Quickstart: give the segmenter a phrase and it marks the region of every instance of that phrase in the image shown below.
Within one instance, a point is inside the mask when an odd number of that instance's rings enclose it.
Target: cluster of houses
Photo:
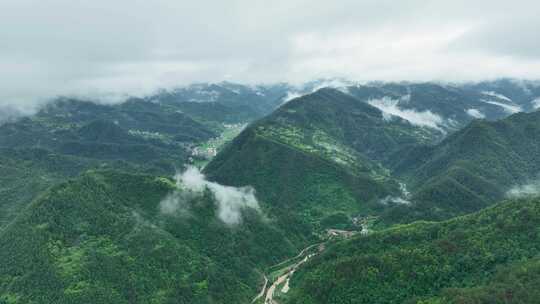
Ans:
[[[188,148],[191,151],[189,161],[192,162],[195,160],[210,160],[218,154],[218,148],[222,146],[231,139],[232,139],[232,135],[237,134],[234,132],[228,132],[226,136],[224,131],[220,136],[213,138],[209,140],[202,146],[193,146],[193,145]],[[236,123],[238,124],[223,124],[223,128],[231,130],[237,130],[238,134],[247,124]]]
[[[196,158],[209,159],[210,159],[216,156],[217,154],[217,149],[214,147],[209,147],[205,148],[201,147],[194,147],[191,152],[192,157]]]

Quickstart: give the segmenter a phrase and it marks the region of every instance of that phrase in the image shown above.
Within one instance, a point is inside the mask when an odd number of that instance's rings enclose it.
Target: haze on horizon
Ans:
[[[2,0],[0,4],[0,106],[27,109],[49,98],[60,95],[94,95],[114,93],[144,95],[158,88],[168,88],[188,83],[230,81],[245,83],[291,82],[298,83],[318,78],[342,77],[353,80],[465,81],[508,77],[532,79],[540,79],[540,42],[537,31],[540,27],[540,3],[532,0],[506,1],[437,1],[415,0],[402,1],[378,0],[309,1],[303,0],[269,1],[251,0],[219,1],[176,1],[170,0],[136,1]]]

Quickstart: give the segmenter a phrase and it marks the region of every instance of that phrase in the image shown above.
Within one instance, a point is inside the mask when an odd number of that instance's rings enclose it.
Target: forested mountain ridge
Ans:
[[[492,122],[480,120],[474,121],[463,129],[451,135],[437,145],[430,147],[419,147],[411,150],[395,161],[393,173],[407,181],[412,193],[412,199],[417,203],[414,209],[424,214],[421,218],[432,219],[448,217],[478,210],[504,198],[511,188],[529,183],[537,179],[540,171],[540,111],[529,113],[519,113],[502,120]]]
[[[525,289],[519,283],[529,286],[540,278],[538,267],[531,268],[529,273],[523,267],[528,264],[532,266],[538,263],[533,259],[540,254],[540,235],[537,228],[540,221],[540,199],[527,199],[502,203],[477,213],[443,222],[421,222],[392,228],[338,243],[311,261],[293,277],[291,292],[286,303],[491,303],[531,303],[537,293],[535,288]],[[503,266],[518,276],[516,281],[501,279],[501,275],[496,275],[498,268]],[[488,294],[483,291],[498,286],[494,294]]]
[[[176,185],[171,180],[150,175],[130,174],[110,170],[106,171],[90,171],[77,178],[58,185],[41,195],[0,233],[0,299],[2,303],[240,303],[246,303],[256,291],[260,276],[256,268],[268,266],[293,253],[293,248],[281,232],[263,219],[263,215],[251,209],[242,209],[242,223],[231,226],[218,218],[219,201],[212,191],[193,192],[182,183]],[[178,198],[176,205],[170,202]]]
[[[378,201],[384,197],[401,195],[399,183],[393,179],[379,161],[404,146],[435,141],[442,134],[436,131],[415,126],[399,118],[389,121],[384,118],[381,111],[335,89],[322,89],[314,93],[290,101],[267,117],[249,126],[204,169],[209,177],[223,184],[239,186],[249,184],[255,188],[262,201],[279,220],[286,221],[283,225],[292,231],[304,226],[303,231],[310,232],[321,228],[320,223],[331,219],[341,218],[335,225],[350,225],[352,217],[380,212],[384,207]]]
[[[529,112],[539,108],[540,86],[539,82],[505,79],[475,83],[450,84],[440,83],[412,83],[408,82],[392,83],[369,83],[362,85],[342,87],[345,92],[390,114],[397,115],[417,123],[444,130],[450,133],[462,128],[474,119],[497,120],[522,111]]]
[[[226,130],[227,124],[246,123],[272,110],[270,106],[263,107],[256,111],[235,103],[242,102],[256,108],[262,99],[274,101],[281,91],[261,88],[268,96],[258,96],[254,90],[249,94],[228,92],[233,95],[233,99],[220,99],[214,102],[210,93],[199,88],[201,99],[195,102],[169,96],[169,99],[159,100],[160,94],[146,98],[130,98],[123,103],[109,104],[71,98],[59,98],[43,106],[36,114],[0,123],[0,173],[5,181],[0,187],[0,229],[15,217],[37,194],[56,183],[92,168],[117,168],[134,172],[146,172],[163,175],[171,175],[188,163],[194,146],[214,138]]]
[[[160,106],[149,102],[133,100],[119,105],[101,105],[85,101],[62,99],[46,106],[34,116],[26,117],[0,125],[0,156],[3,160],[0,164],[0,172],[6,182],[0,186],[2,207],[0,211],[0,228],[12,219],[41,191],[65,178],[72,177],[91,168],[116,168],[164,174],[173,174],[176,168],[185,163],[189,156],[189,145],[216,136],[217,131],[196,121],[184,114],[175,112],[173,108]]]
[[[219,83],[200,83],[169,90],[165,90],[144,98],[148,101],[177,106],[187,113],[205,119],[211,117],[216,120],[230,123],[234,122],[250,120],[260,118],[276,109],[282,102],[291,86],[284,84],[258,85],[251,85],[251,86],[228,82],[223,82]]]
[[[524,90],[513,84],[446,85],[431,83],[375,83],[318,89],[324,82],[314,82],[300,88],[288,85],[266,86],[245,86],[228,83],[193,86],[140,99],[132,98],[121,104],[106,104],[63,98],[42,108],[36,115],[11,120],[0,126],[0,248],[0,303],[54,302],[75,303],[167,303],[248,303],[258,293],[266,275],[271,281],[280,270],[269,266],[296,255],[303,248],[326,241],[332,231],[348,234],[373,231],[373,255],[388,251],[389,260],[365,259],[358,240],[336,244],[294,277],[289,298],[297,303],[323,303],[357,297],[359,290],[346,284],[332,292],[315,284],[325,284],[326,276],[314,277],[310,272],[320,268],[357,282],[385,283],[384,289],[398,290],[382,295],[381,304],[404,298],[412,303],[453,303],[502,300],[503,294],[492,291],[502,284],[524,297],[534,297],[525,287],[537,281],[538,261],[530,258],[535,251],[508,233],[509,243],[503,243],[485,230],[534,231],[524,221],[537,220],[532,201],[519,201],[529,207],[513,215],[509,207],[489,208],[480,221],[464,217],[440,223],[417,222],[408,226],[393,226],[418,220],[443,220],[483,209],[506,197],[515,188],[528,193],[540,170],[539,112],[510,114],[515,110],[534,111],[535,86],[531,84]],[[458,245],[473,250],[457,260],[471,270],[469,277],[457,270],[451,256],[443,261],[445,273],[418,271],[426,279],[417,283],[407,269],[404,275],[395,260],[433,262],[432,253],[444,254]],[[187,163],[203,166],[208,162],[192,162],[198,152],[219,152],[202,171],[208,176],[197,195],[166,177],[182,171]],[[230,225],[220,220],[220,198],[231,190],[257,197],[257,208],[241,208],[241,225]],[[371,261],[380,269],[400,272],[401,283],[387,276],[366,281],[362,270],[340,273],[344,256],[362,265]],[[484,242],[521,252],[492,261],[492,255],[501,254],[495,247],[475,247],[480,234],[485,234]],[[230,127],[242,132],[228,144],[216,150],[214,142]],[[414,251],[415,243],[431,255],[426,261]],[[504,278],[500,273],[507,271],[521,283]],[[235,196],[226,203],[245,202],[245,198]],[[170,214],[170,205],[163,206],[172,196],[174,209]],[[480,233],[467,225],[484,225]],[[473,261],[487,273],[476,272]],[[521,207],[518,201],[503,206]],[[434,287],[424,282],[440,282]],[[302,96],[289,99],[300,91]],[[456,243],[460,237],[466,244]]]
[[[386,113],[375,106],[337,90],[326,88],[288,102],[267,117],[253,124],[235,141],[212,161],[205,170],[209,176],[225,184],[238,185],[253,184],[268,204],[303,205],[296,213],[302,213],[305,219],[306,209],[329,203],[328,199],[318,202],[316,197],[328,197],[323,194],[298,196],[308,188],[323,189],[302,176],[318,176],[317,169],[306,175],[300,163],[307,160],[325,163],[320,172],[329,172],[327,165],[355,178],[362,177],[364,187],[354,186],[363,196],[354,190],[347,190],[351,208],[341,209],[349,217],[356,215],[381,215],[380,222],[386,224],[411,221],[417,219],[443,219],[478,210],[502,199],[510,188],[535,178],[538,171],[538,112],[520,113],[499,121],[473,120],[463,129],[446,136],[444,130],[412,122],[406,119]],[[446,90],[438,85],[415,85],[415,90],[434,90]],[[290,153],[300,153],[304,157],[293,164],[286,159]],[[394,204],[390,206],[379,203],[386,198],[399,202],[412,202],[412,204]],[[395,91],[406,90],[403,86],[387,86]],[[307,215],[316,222],[321,219],[315,215]],[[317,211],[324,219],[329,213]],[[286,191],[290,187],[298,190],[291,192]],[[331,203],[339,207],[339,202]]]

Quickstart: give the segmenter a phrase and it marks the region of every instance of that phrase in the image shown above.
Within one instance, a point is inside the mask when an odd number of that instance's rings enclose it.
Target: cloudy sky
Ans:
[[[452,81],[490,79],[502,76],[535,79],[540,78],[540,40],[537,33],[540,28],[540,2],[515,0],[442,1],[430,0],[324,0],[229,0],[225,1],[145,0],[0,0],[0,105],[27,106],[57,95],[105,95],[111,93],[145,94],[159,87],[166,88],[199,81],[232,81],[253,83],[287,81],[296,83],[316,78],[343,77],[355,80],[435,80]]]

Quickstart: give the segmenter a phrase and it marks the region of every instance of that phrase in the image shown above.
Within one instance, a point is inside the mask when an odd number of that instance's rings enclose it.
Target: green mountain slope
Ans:
[[[5,303],[246,303],[256,292],[257,284],[261,279],[255,268],[268,266],[291,254],[293,250],[282,235],[257,213],[246,209],[242,213],[243,223],[233,226],[227,225],[216,217],[217,207],[213,194],[207,191],[199,195],[187,193],[169,180],[148,175],[137,175],[108,171],[91,171],[78,178],[56,186],[36,200],[12,223],[0,235],[0,302]],[[164,213],[160,203],[174,190],[182,199],[183,209]]]
[[[233,191],[228,187],[218,194],[209,189],[195,193],[167,178],[189,161],[192,152],[216,147],[220,139],[211,140],[228,128],[240,131],[245,123],[267,114],[280,104],[290,87],[285,85],[251,87],[222,82],[218,85],[201,84],[119,104],[106,105],[63,98],[47,106],[34,116],[7,121],[0,129],[0,303],[248,303],[258,293],[263,273],[272,268],[271,280],[280,270],[269,266],[295,255],[301,248],[326,240],[328,228],[351,230],[387,228],[397,223],[410,223],[417,220],[444,220],[483,209],[506,197],[510,188],[536,180],[540,171],[540,112],[516,114],[500,121],[475,120],[461,130],[455,131],[473,119],[468,110],[477,110],[489,120],[510,115],[502,106],[483,101],[512,102],[488,85],[454,87],[435,84],[378,84],[319,90],[283,104],[272,113],[248,126],[229,144],[218,149],[219,153],[203,170],[211,181],[238,187],[254,186],[261,210],[242,208],[240,225],[225,224],[221,218],[220,196]],[[334,244],[293,276],[292,290],[283,298],[291,303],[503,303],[539,299],[534,288],[540,277],[538,224],[540,220],[539,200],[524,200],[504,203],[475,214],[439,223],[420,221]],[[512,89],[505,90],[526,110],[529,96]],[[435,127],[418,120],[442,118]],[[175,208],[163,204],[173,197]],[[207,161],[205,155],[195,162],[199,165]],[[228,204],[244,200],[235,196]]]
[[[53,184],[62,181],[66,178],[75,176],[85,169],[93,167],[97,167],[101,165],[93,161],[70,156],[61,155],[42,149],[31,149],[0,149],[0,172],[2,172],[0,179],[0,229],[8,224],[33,198]]]
[[[484,288],[484,292],[494,284],[501,284],[511,292],[520,290],[521,286],[515,281],[502,280],[495,275],[499,266],[509,265],[532,258],[540,254],[540,233],[537,228],[540,223],[540,199],[532,199],[506,202],[474,214],[439,223],[421,222],[393,228],[339,243],[329,248],[321,255],[315,258],[297,273],[293,277],[288,303],[435,303],[447,294],[453,294],[453,298],[473,296],[473,287]],[[529,272],[519,268],[523,266],[514,266],[516,276],[520,273],[530,274],[534,280],[538,280],[539,272],[533,269]],[[449,292],[448,288],[463,288]],[[531,261],[531,267],[538,262]],[[469,303],[462,300],[455,303]],[[427,299],[431,302],[419,302]],[[505,303],[519,303],[510,301]]]
[[[38,148],[50,150],[58,154],[69,155],[103,161],[120,160],[128,161],[144,166],[159,169],[164,166],[168,166],[168,172],[174,172],[174,167],[184,163],[189,155],[187,148],[189,144],[206,140],[217,135],[217,132],[170,107],[139,100],[131,100],[119,105],[100,105],[89,102],[73,100],[61,100],[47,106],[34,116],[24,118],[0,126],[0,147],[11,148]]]
[[[250,126],[205,168],[205,172],[212,179],[224,184],[239,186],[249,184],[255,188],[264,205],[286,230],[305,236],[323,227],[319,224],[337,216],[343,219],[343,223],[332,223],[343,227],[351,224],[351,217],[378,214],[384,207],[377,200],[390,195],[400,196],[399,184],[389,176],[388,171],[379,163],[402,146],[428,142],[436,139],[438,134],[432,130],[417,127],[399,119],[387,122],[379,110],[334,89],[323,89],[312,94],[290,101],[269,116]]]
[[[413,192],[413,199],[417,204],[416,209],[421,211],[420,218],[435,219],[475,211],[487,206],[503,198],[511,187],[525,183],[536,178],[540,170],[540,112],[516,114],[508,118],[496,122],[475,121],[462,130],[450,136],[436,146],[415,148],[395,159],[394,173],[407,181]],[[403,216],[398,211],[395,216]]]
[[[451,288],[444,290],[440,296],[425,301],[424,303],[429,304],[445,303],[454,304],[471,304],[475,303],[480,304],[528,303],[535,303],[539,301],[540,297],[540,292],[537,287],[540,283],[540,258],[534,258],[523,261],[514,263],[498,268],[494,276],[483,285],[465,288]]]
[[[273,141],[258,135],[250,128],[241,134],[227,149],[224,153],[217,156],[206,168],[210,177],[224,184],[240,186],[249,184],[255,188],[264,208],[293,236],[300,237],[299,241],[309,239],[312,232],[318,228],[320,221],[333,215],[345,213],[349,217],[376,207],[375,197],[386,195],[389,191],[385,186],[366,176],[349,173],[341,167],[324,159],[304,152],[278,142]],[[349,221],[340,224],[346,225]]]
[[[36,195],[48,187],[67,178],[72,177],[90,168],[117,168],[161,174],[172,174],[188,160],[191,146],[216,136],[220,130],[208,124],[204,124],[193,119],[172,106],[162,105],[141,100],[133,99],[117,105],[102,105],[90,102],[70,99],[60,99],[42,108],[36,115],[14,120],[0,125],[0,174],[3,182],[0,188],[0,229],[16,216]]]
[[[336,161],[346,161],[347,149],[352,150],[371,160],[381,160],[402,146],[419,143],[430,143],[436,140],[442,135],[435,130],[417,127],[404,120],[396,117],[390,121],[381,111],[349,95],[333,89],[322,89],[314,93],[290,101],[264,120],[264,127],[268,126],[270,135],[283,142],[292,144],[302,148],[302,144],[307,145],[307,149],[315,150],[320,154],[325,152],[339,156],[345,154],[344,159],[332,159]],[[300,134],[295,134],[295,129],[299,129]]]

